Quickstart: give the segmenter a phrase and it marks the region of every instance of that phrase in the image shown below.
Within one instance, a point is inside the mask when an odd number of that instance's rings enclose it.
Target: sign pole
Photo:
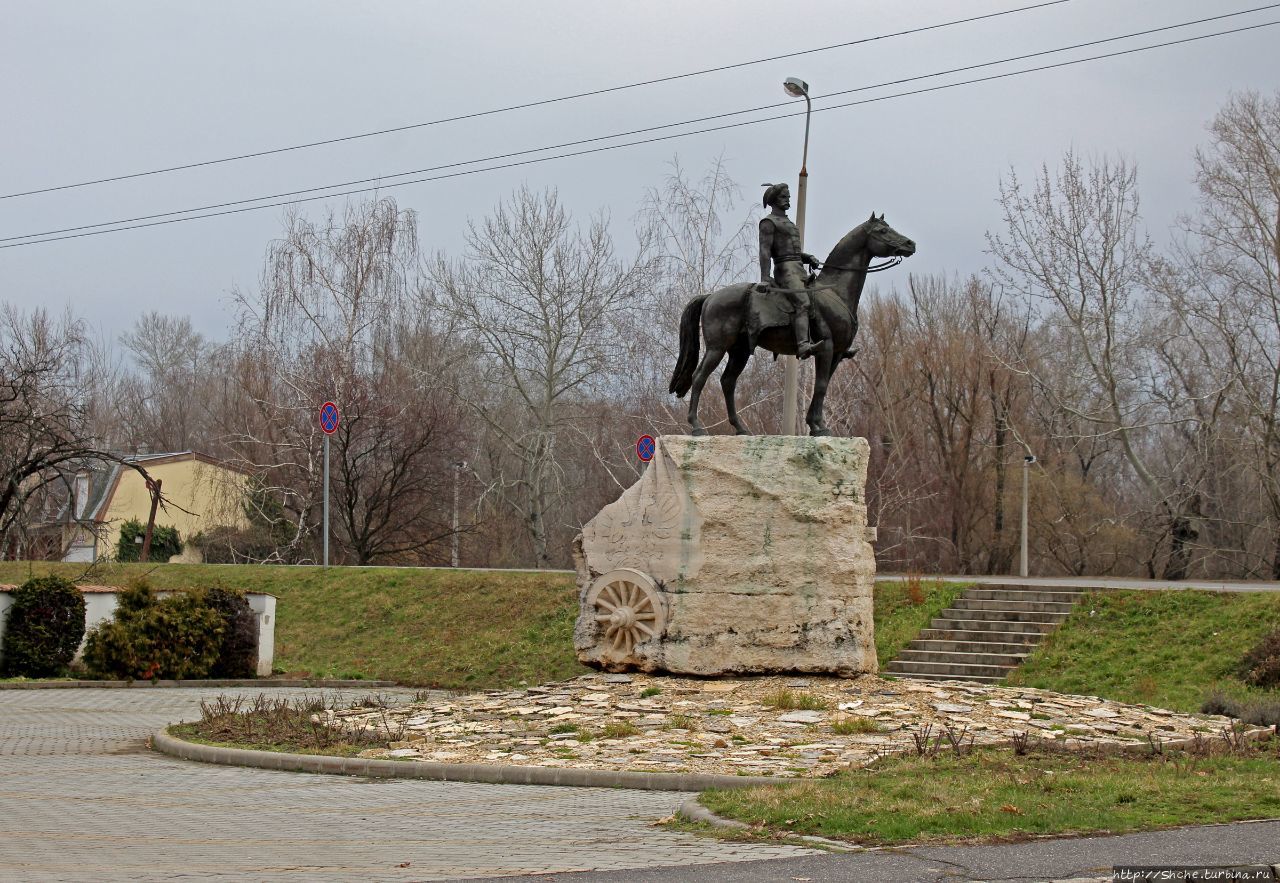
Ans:
[[[323,455],[323,480],[322,527],[323,567],[327,568],[329,564],[329,542],[330,538],[329,521],[329,453],[330,447],[329,438],[337,429],[341,420],[337,406],[331,401],[326,401],[319,410],[319,424],[324,434]]]
[[[329,441],[329,436],[326,432],[324,437],[323,460],[323,565],[326,569],[329,565]]]

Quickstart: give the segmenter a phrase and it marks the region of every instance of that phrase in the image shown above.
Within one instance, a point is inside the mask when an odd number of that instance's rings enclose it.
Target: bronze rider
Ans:
[[[800,358],[806,358],[816,350],[820,341],[811,341],[809,324],[810,294],[806,287],[805,264],[815,270],[821,265],[817,258],[801,251],[801,238],[798,229],[786,213],[791,204],[789,186],[785,183],[768,185],[763,197],[763,205],[773,210],[759,222],[759,253],[762,291],[771,284],[775,285],[785,294],[794,311],[793,325],[797,343],[796,355]]]

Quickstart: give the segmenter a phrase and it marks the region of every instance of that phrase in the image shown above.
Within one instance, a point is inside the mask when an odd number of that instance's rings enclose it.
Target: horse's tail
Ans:
[[[699,332],[702,309],[707,296],[704,294],[694,298],[688,303],[683,312],[680,323],[680,347],[678,359],[669,384],[669,391],[681,399],[691,388],[699,356]]]

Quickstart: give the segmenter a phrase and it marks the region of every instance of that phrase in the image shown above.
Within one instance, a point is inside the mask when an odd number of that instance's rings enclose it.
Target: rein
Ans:
[[[891,269],[900,264],[904,259],[900,256],[895,256],[878,265],[870,265],[863,270],[853,267],[824,264],[822,269],[829,269],[841,271],[871,273]]]

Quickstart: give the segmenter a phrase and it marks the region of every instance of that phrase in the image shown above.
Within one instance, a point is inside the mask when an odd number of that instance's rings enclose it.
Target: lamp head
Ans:
[[[807,97],[809,90],[808,84],[799,78],[789,77],[783,83],[784,89],[791,97]]]

